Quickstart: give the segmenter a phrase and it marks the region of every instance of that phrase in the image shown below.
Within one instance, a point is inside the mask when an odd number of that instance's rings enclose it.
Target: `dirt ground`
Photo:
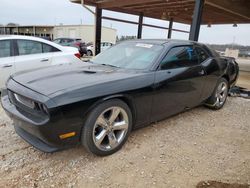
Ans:
[[[239,86],[246,88],[249,90],[250,90],[250,72],[240,71],[238,80],[236,85]]]
[[[87,153],[81,146],[52,154],[41,153],[25,142],[15,133],[10,121],[0,107],[0,187],[111,187],[158,187],[171,188],[177,187],[184,188],[195,187],[200,181],[216,181],[228,183],[250,184],[250,100],[239,98],[229,98],[224,108],[218,111],[210,110],[204,107],[200,107],[181,114],[139,130],[133,132],[130,136],[128,141],[122,149],[117,153],[107,157],[97,157]]]
[[[237,59],[236,61],[238,62],[240,71],[239,73],[239,77],[237,82],[237,86],[240,86],[246,88],[250,90],[250,59]]]

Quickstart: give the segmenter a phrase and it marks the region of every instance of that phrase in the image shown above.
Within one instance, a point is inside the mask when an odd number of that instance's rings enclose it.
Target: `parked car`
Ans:
[[[42,151],[51,152],[81,143],[90,152],[102,156],[111,154],[119,150],[126,141],[132,129],[139,128],[202,104],[217,110],[223,107],[226,101],[229,88],[233,86],[237,79],[238,71],[237,63],[233,59],[222,58],[215,52],[205,45],[190,41],[168,40],[136,40],[123,42],[101,53],[85,64],[76,64],[53,67],[14,75],[7,81],[7,89],[2,93],[1,102],[3,107],[9,116],[13,119],[16,132],[25,140]]]
[[[82,61],[79,59],[80,55],[76,48],[68,47],[64,47],[43,39],[35,37],[13,35],[11,36],[1,36],[0,39],[0,90],[4,87],[6,81],[10,75],[16,72],[37,68],[40,68],[53,65],[69,63],[78,63]]]
[[[81,40],[83,39],[75,38],[58,38],[52,41],[60,45],[65,46],[69,46],[77,48],[79,51],[79,52],[81,55],[82,56],[87,53],[87,49],[85,43]]]
[[[44,36],[40,37],[40,38],[50,41],[52,41],[51,37],[49,36]]]
[[[87,45],[87,54],[85,55],[89,56],[93,56],[94,52],[94,47],[93,43],[89,43],[91,44]],[[101,45],[101,52],[102,52],[107,49],[111,47],[112,45],[113,47],[113,44],[109,42],[102,42]]]

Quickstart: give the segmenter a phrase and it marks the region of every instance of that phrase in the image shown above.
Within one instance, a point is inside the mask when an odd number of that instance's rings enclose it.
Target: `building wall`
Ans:
[[[82,25],[72,26],[68,26],[64,25],[66,26],[55,26],[54,29],[53,33],[54,35],[54,39],[57,38],[65,37],[76,38],[80,38],[85,42],[94,42],[95,30],[94,26],[92,25]],[[116,43],[116,30],[112,28],[102,27],[102,42],[110,42],[114,44]]]
[[[29,35],[34,36],[34,31],[36,35],[37,36],[41,37],[44,36],[48,36],[52,37],[53,33],[53,28],[36,27],[35,26],[35,31],[33,27],[29,27],[31,28],[20,28],[16,29],[18,28],[13,29],[13,33],[16,34],[17,34],[18,31],[21,34],[25,35]]]
[[[84,42],[88,43],[89,42],[94,42],[95,30],[94,25],[64,25],[60,26],[28,26],[10,27],[0,27],[0,34],[16,34],[23,35],[34,36],[34,27],[35,27],[35,36],[40,37],[49,37],[52,39],[54,39],[62,37],[73,38],[81,38]],[[117,33],[116,29],[106,27],[102,27],[102,42],[110,42],[114,44],[116,43],[116,33]]]
[[[18,27],[0,27],[0,34],[4,34],[11,35],[11,34],[18,35],[16,34],[21,35],[33,36],[42,37],[50,37],[52,40],[53,36],[53,27],[49,26],[22,26]]]

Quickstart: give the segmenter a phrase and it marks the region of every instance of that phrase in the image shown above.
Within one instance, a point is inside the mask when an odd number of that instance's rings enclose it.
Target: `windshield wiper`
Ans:
[[[119,68],[121,67],[113,65],[107,64],[101,64],[101,65],[113,67],[118,68]]]

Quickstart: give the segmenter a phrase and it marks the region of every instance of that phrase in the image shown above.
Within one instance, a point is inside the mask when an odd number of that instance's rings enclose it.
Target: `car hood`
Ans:
[[[24,86],[32,90],[49,97],[53,97],[59,94],[69,92],[75,90],[94,86],[110,82],[113,82],[130,78],[132,78],[137,76],[141,74],[139,72],[115,68],[113,67],[88,63],[81,64],[67,64],[49,67],[37,70],[21,72],[16,74],[12,76],[12,79]]]

